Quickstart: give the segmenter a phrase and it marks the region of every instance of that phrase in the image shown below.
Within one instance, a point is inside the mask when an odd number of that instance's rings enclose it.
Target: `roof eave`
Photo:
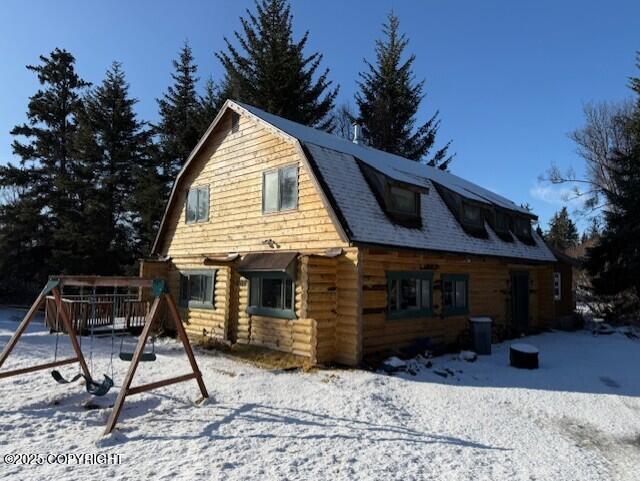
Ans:
[[[369,247],[378,248],[384,248],[394,250],[403,250],[407,251],[431,253],[442,254],[454,256],[469,257],[487,257],[509,261],[514,263],[525,264],[552,264],[558,261],[554,259],[537,259],[525,257],[506,256],[502,255],[466,252],[462,252],[440,249],[415,247],[409,246],[402,246],[393,244],[354,240],[351,246],[363,248]]]
[[[234,102],[230,100],[226,100],[216,116],[198,142],[187,158],[176,178],[173,184],[158,231],[152,247],[151,254],[152,255],[157,253],[157,248],[164,230],[168,213],[173,202],[177,186],[184,173],[193,159],[199,152],[213,130],[217,125],[229,106]]]

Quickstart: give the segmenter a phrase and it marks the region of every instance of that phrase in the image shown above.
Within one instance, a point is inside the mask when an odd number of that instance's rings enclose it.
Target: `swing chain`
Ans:
[[[97,301],[96,296],[96,287],[94,284],[92,294],[92,315],[90,321],[89,319],[90,325],[90,361],[91,371],[93,374],[93,360],[94,338],[94,326],[96,322],[96,305]]]
[[[113,379],[114,374],[113,365],[113,361],[115,345],[115,306],[117,290],[117,286],[114,286],[114,298],[113,302],[114,304],[113,308],[112,323],[111,342],[110,363],[110,368],[111,378]]]

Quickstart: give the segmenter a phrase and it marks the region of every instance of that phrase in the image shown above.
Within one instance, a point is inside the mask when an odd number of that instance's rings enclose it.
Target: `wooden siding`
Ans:
[[[540,267],[538,274],[539,282],[539,289],[540,309],[539,316],[544,326],[551,326],[554,321],[567,316],[571,316],[575,310],[575,304],[573,288],[573,269],[570,265],[560,262],[554,264],[550,264]],[[555,272],[561,272],[561,300],[555,301],[553,293],[553,276]]]
[[[219,126],[212,134],[205,147],[192,163],[177,189],[172,210],[168,213],[167,224],[160,246],[161,253],[174,257],[233,252],[247,252],[265,250],[267,240],[275,241],[281,249],[294,250],[327,248],[346,245],[341,239],[323,203],[311,176],[304,165],[295,144],[279,136],[252,119],[241,116],[239,132],[231,133],[228,118],[222,120]],[[299,174],[298,183],[299,193],[297,209],[280,213],[262,214],[262,176],[264,171],[292,164],[297,165]],[[203,223],[185,224],[185,199],[189,187],[209,185],[209,220]]]
[[[308,319],[306,307],[306,295],[303,290],[306,280],[305,257],[298,262],[298,268],[295,285],[295,307],[296,319],[284,319],[247,314],[249,294],[249,280],[239,275],[239,285],[238,307],[235,311],[238,317],[236,338],[239,343],[258,345],[281,351],[287,352],[312,359],[314,350],[312,341],[313,337],[314,319]]]
[[[328,364],[334,360],[336,338],[335,334],[337,311],[336,280],[338,259],[318,256],[305,256],[302,263],[303,277],[303,295],[305,296],[306,316],[313,320],[313,338],[312,342],[313,350],[312,360],[316,364]]]
[[[187,322],[185,329],[189,335],[199,337],[209,337],[224,339],[228,339],[229,311],[231,285],[229,281],[230,271],[229,266],[205,266],[197,259],[182,259],[171,261],[168,276],[168,286],[175,299],[179,300],[180,286],[180,272],[193,270],[204,271],[216,271],[214,290],[214,308],[178,307],[182,320]]]
[[[529,271],[529,294],[530,314],[529,327],[545,327],[545,322],[539,318],[539,303],[538,299],[539,271],[546,268],[548,274],[550,266],[512,264],[499,259],[457,256],[440,256],[404,251],[365,249],[362,254],[363,258],[362,300],[363,344],[364,355],[405,346],[419,339],[428,338],[436,345],[449,345],[458,341],[468,328],[468,315],[442,316],[441,274],[469,274],[469,303],[470,315],[488,315],[493,319],[497,329],[509,327],[511,319],[511,288],[510,272],[515,271]],[[433,315],[429,317],[395,320],[387,320],[387,271],[402,271],[433,270]]]
[[[177,298],[179,290],[179,270],[210,269],[214,266],[204,266],[204,256],[237,252],[243,253],[269,250],[269,242],[279,250],[293,250],[310,253],[322,253],[326,249],[345,245],[336,229],[295,143],[280,136],[251,118],[241,115],[238,133],[230,132],[230,115],[226,116],[212,134],[178,185],[174,204],[166,219],[167,225],[159,246],[161,253],[170,257],[169,287]],[[331,325],[330,312],[319,305],[323,297],[314,293],[309,302],[308,295],[314,288],[308,289],[308,257],[301,256],[296,283],[296,320],[287,320],[247,314],[248,298],[248,280],[239,275],[232,265],[219,266],[215,292],[215,309],[182,309],[182,315],[191,322],[187,329],[190,334],[213,336],[240,343],[261,345],[315,359],[317,354],[316,327],[320,325],[320,358],[324,361],[333,348],[329,348],[327,325]],[[298,204],[296,210],[266,214],[262,214],[262,186],[263,172],[288,165],[298,165]],[[189,187],[209,186],[209,217],[206,223],[185,224],[185,201]],[[320,267],[321,261],[311,261],[312,270]]]
[[[190,336],[199,337],[213,337],[221,339],[228,339],[230,326],[229,320],[230,312],[229,306],[231,298],[230,267],[225,265],[217,266],[204,266],[200,257],[195,257],[163,262],[146,260],[141,263],[140,276],[153,278],[160,277],[165,279],[170,292],[178,303],[180,294],[180,272],[193,270],[204,271],[216,271],[214,290],[214,308],[187,308],[179,306],[179,313],[185,324],[185,329]],[[150,296],[150,292],[144,292],[144,297]],[[166,312],[161,314],[166,318]]]
[[[356,248],[346,249],[344,254],[338,259],[337,272],[337,312],[335,336],[336,336],[335,355],[334,361],[347,365],[357,365],[361,362],[363,353],[362,346],[362,266],[361,251]]]
[[[557,301],[554,300],[555,317],[559,317],[571,315],[575,309],[575,304],[573,280],[573,266],[560,262],[554,266],[554,272],[559,272],[561,275],[561,299]]]
[[[147,278],[157,278],[166,279],[169,271],[169,265],[167,262],[155,260],[142,260],[140,263],[139,273],[140,277]],[[149,300],[151,297],[151,290],[146,288],[141,290],[141,300]]]
[[[282,137],[253,119],[241,115],[239,132],[231,134],[229,115],[214,131],[177,186],[174,205],[167,215],[164,233],[159,243],[159,252],[171,259],[166,263],[143,263],[141,275],[166,277],[171,293],[179,299],[179,271],[217,269],[214,309],[181,309],[181,314],[189,323],[186,327],[189,335],[214,337],[234,342],[259,345],[303,356],[315,363],[326,364],[333,362],[354,366],[360,363],[364,355],[400,347],[427,336],[437,343],[446,344],[455,342],[468,326],[467,316],[441,317],[440,275],[444,273],[469,275],[469,301],[471,314],[492,316],[497,326],[508,326],[510,322],[510,273],[514,270],[529,271],[530,327],[543,327],[557,312],[552,299],[552,264],[541,266],[514,264],[494,258],[436,255],[387,249],[358,248],[348,245],[340,236],[295,142]],[[205,266],[205,257],[238,253],[263,252],[271,249],[275,251],[296,251],[300,253],[295,288],[295,319],[280,319],[248,314],[249,281],[236,271],[232,262]],[[386,272],[390,270],[421,270],[434,270],[434,316],[427,318],[390,321],[386,319],[387,286]],[[298,165],[298,207],[290,212],[262,214],[262,172],[287,165]],[[185,201],[189,187],[209,186],[209,217],[207,223],[185,224]],[[322,256],[326,249],[343,247],[343,254],[334,258]]]
[[[553,276],[554,266],[550,263],[549,265],[541,266],[538,271],[538,317],[542,326],[544,327],[549,326],[551,322],[556,316],[555,302],[553,296]]]

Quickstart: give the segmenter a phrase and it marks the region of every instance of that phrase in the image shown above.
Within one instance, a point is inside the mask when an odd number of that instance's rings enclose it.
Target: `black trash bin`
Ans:
[[[485,316],[479,317],[470,317],[469,319],[471,326],[471,333],[473,349],[478,355],[491,355],[492,327],[492,318]]]

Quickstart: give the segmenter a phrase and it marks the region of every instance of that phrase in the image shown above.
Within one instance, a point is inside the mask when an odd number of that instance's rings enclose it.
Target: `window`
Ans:
[[[509,218],[507,214],[503,212],[497,211],[496,214],[496,231],[500,233],[507,233],[509,230]]]
[[[463,275],[442,274],[442,311],[444,315],[451,315],[464,314],[468,313],[468,275]]]
[[[216,270],[209,271],[189,271],[180,273],[180,305],[183,307],[214,308],[214,298],[215,280]]]
[[[249,278],[250,282],[250,300],[247,312],[252,314],[289,319],[295,319],[294,290],[296,286],[291,277],[283,273],[275,272],[271,273],[262,273],[250,274]]]
[[[472,204],[464,203],[462,204],[463,214],[463,222],[469,225],[474,226],[483,226],[484,221],[481,208]]]
[[[186,223],[191,223],[204,222],[208,220],[209,210],[209,189],[207,185],[203,187],[196,187],[189,189],[187,196],[186,209]]]
[[[298,187],[298,170],[297,166],[288,166],[275,171],[265,172],[263,175],[263,198],[262,203],[263,209],[263,213],[275,212],[294,209],[297,207]]]
[[[513,242],[514,240],[512,235],[513,223],[511,215],[507,212],[499,208],[492,209],[492,217],[489,218],[489,222],[494,231],[500,239],[506,242]]]
[[[561,292],[561,273],[559,272],[554,272],[553,283],[553,296],[555,301],[559,301],[562,297]]]
[[[236,134],[239,130],[240,115],[236,112],[232,112],[231,115],[231,132]]]
[[[522,217],[517,217],[515,224],[515,232],[517,236],[527,238],[531,236],[531,224],[528,218]]]
[[[391,210],[402,214],[412,215],[416,215],[418,203],[417,198],[417,193],[410,190],[395,186],[391,186],[389,191],[390,199],[390,206]]]
[[[362,174],[378,204],[387,217],[395,224],[410,228],[421,228],[422,224],[421,213],[421,194],[428,195],[429,191],[427,186],[399,181],[391,178],[359,159],[355,159]]]
[[[421,271],[417,272],[387,272],[388,286],[387,307],[389,319],[397,319],[419,317],[430,315],[432,311],[432,272]]]

